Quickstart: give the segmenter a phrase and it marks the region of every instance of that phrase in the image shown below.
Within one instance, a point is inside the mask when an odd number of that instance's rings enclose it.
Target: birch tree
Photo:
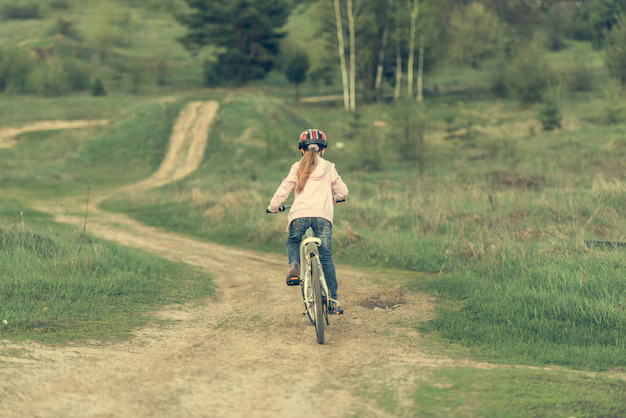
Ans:
[[[356,108],[356,41],[355,30],[354,15],[353,4],[352,0],[347,0],[347,11],[349,26],[350,57],[350,110],[355,112]]]
[[[407,0],[407,6],[409,10],[410,16],[409,50],[407,68],[407,94],[408,98],[413,97],[413,75],[415,47],[415,39],[416,33],[417,19],[419,12],[419,0]]]
[[[437,25],[436,21],[438,17],[433,2],[429,0],[423,0],[420,8],[418,24],[419,39],[418,44],[418,52],[417,85],[417,100],[418,104],[423,104],[423,86],[426,48],[427,44],[432,44],[434,39],[436,36],[437,26],[441,27],[443,25]]]
[[[375,82],[375,86],[376,96],[379,102],[382,100],[382,87],[383,75],[385,56],[389,35],[390,17],[392,13],[394,6],[395,0],[389,0],[389,7],[386,20],[385,21],[384,28],[378,55],[377,69]]]
[[[417,100],[418,104],[423,104],[423,77],[425,45],[425,35],[420,36],[419,47],[418,67],[417,76]]]
[[[350,94],[348,82],[348,77],[345,59],[345,49],[343,35],[343,28],[339,0],[334,0],[335,15],[336,19],[336,23],[338,46],[338,52],[340,61],[342,80],[343,90],[344,108],[349,111],[350,108]]]
[[[394,97],[394,101],[400,98],[401,91],[402,75],[402,55],[401,50],[400,43],[396,43],[396,63],[395,80]]]

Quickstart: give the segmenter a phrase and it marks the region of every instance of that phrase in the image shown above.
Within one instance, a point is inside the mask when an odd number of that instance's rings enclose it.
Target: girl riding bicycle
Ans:
[[[295,187],[294,201],[289,212],[288,219],[289,224],[288,229],[287,249],[288,261],[290,266],[287,278],[287,284],[292,285],[298,284],[300,257],[299,248],[302,237],[310,226],[316,237],[320,238],[319,256],[331,298],[337,300],[337,292],[338,288],[334,263],[332,257],[332,225],[334,213],[334,203],[345,199],[348,194],[348,188],[337,172],[334,164],[322,158],[327,146],[327,136],[319,129],[309,129],[300,134],[298,146],[302,153],[301,160],[293,164],[288,175],[282,182],[275,193],[268,207],[268,211],[274,213],[278,212],[281,205]]]

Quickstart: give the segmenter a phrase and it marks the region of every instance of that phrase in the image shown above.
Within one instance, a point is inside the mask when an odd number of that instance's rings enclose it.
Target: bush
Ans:
[[[70,5],[68,0],[51,0],[49,4],[49,7],[54,10],[66,10],[70,8]]]
[[[86,90],[89,86],[89,82],[90,78],[88,69],[86,63],[77,59],[71,58],[65,58],[63,61],[64,76],[66,80],[68,89],[71,91],[79,91]]]
[[[546,131],[550,131],[559,128],[561,128],[562,116],[559,109],[557,105],[554,101],[549,101],[542,105],[539,111],[538,118],[542,124],[543,129]]]
[[[3,18],[8,20],[15,19],[37,19],[41,18],[40,9],[39,4],[35,3],[27,3],[25,4],[19,4],[7,5],[3,6],[0,12]]]
[[[8,50],[0,50],[0,92],[17,93],[26,93],[28,89],[28,77],[33,67],[33,60],[26,52],[20,49],[10,49]]]
[[[608,45],[606,48],[606,54],[607,64],[609,71],[613,77],[620,81],[622,85],[626,85],[626,15],[622,15],[613,29],[609,32],[608,39]]]
[[[333,85],[334,79],[334,70],[332,66],[328,65],[323,65],[312,70],[309,77],[312,83],[315,87],[319,87],[320,85],[329,86]]]
[[[567,81],[570,89],[575,92],[590,91],[593,89],[593,80],[592,73],[582,58],[577,58],[571,67],[570,71],[567,75]]]
[[[544,15],[543,22],[545,41],[546,47],[551,51],[559,51],[565,47],[565,37],[570,36],[573,21],[572,8],[568,5],[556,4]]]
[[[29,74],[28,81],[28,90],[33,93],[46,96],[58,96],[68,91],[66,80],[64,73],[63,63],[60,59],[56,58],[47,62],[43,62],[36,66],[33,71]]]
[[[460,65],[477,67],[481,61],[495,54],[499,43],[503,37],[504,27],[497,15],[480,3],[474,2],[454,10],[450,18],[449,31],[453,40],[449,45],[448,54],[451,60]]]
[[[544,101],[544,94],[549,86],[553,81],[554,75],[545,61],[539,48],[533,45],[528,45],[516,50],[512,58],[504,57],[496,66],[495,72],[492,77],[492,90],[497,94],[504,96],[510,96],[518,98],[522,103],[535,103]]]
[[[420,173],[423,173],[425,168],[426,149],[424,141],[425,120],[416,104],[411,102],[401,101],[395,105],[392,115],[394,122],[395,131],[393,134],[394,140],[392,146],[402,160],[409,161],[417,161],[419,166]]]
[[[50,34],[55,35],[59,34],[71,39],[77,40],[81,40],[82,36],[72,21],[64,17],[59,16],[49,31]]]
[[[307,76],[307,73],[310,67],[309,59],[307,54],[303,52],[298,52],[290,59],[285,70],[285,74],[289,82],[294,83],[296,90],[296,100],[299,100],[300,93],[299,90],[299,85],[305,81]]]
[[[28,92],[46,96],[59,96],[74,91],[78,91],[86,89],[89,84],[89,78],[88,71],[85,64],[78,60],[69,58],[63,59],[54,57],[48,61],[39,63],[28,76]]]
[[[348,164],[350,169],[370,171],[378,171],[383,167],[384,159],[384,134],[380,128],[376,128],[372,129],[362,117],[361,113],[355,112],[352,119],[348,122],[350,126],[349,131],[354,133],[354,137],[349,140],[347,145],[348,157]]]
[[[96,78],[92,86],[92,93],[91,91],[92,96],[96,97],[105,96],[107,94],[102,81],[100,78]]]

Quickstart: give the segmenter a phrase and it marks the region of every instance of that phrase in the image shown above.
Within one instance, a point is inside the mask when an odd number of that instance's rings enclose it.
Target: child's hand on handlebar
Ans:
[[[282,212],[291,207],[290,205],[286,206],[285,205],[281,205],[278,209],[277,211],[270,211],[269,206],[266,210],[267,215],[268,214],[273,213],[271,214],[276,214],[280,212]]]

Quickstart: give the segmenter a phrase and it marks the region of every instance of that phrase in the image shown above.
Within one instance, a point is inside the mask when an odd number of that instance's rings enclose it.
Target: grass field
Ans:
[[[411,393],[403,393],[400,388],[406,387],[406,382],[395,380],[383,375],[374,376],[364,379],[359,392],[364,399],[375,400],[377,406],[391,416],[405,416],[409,415],[428,416],[472,416],[491,417],[514,416],[622,416],[626,411],[623,402],[626,387],[623,381],[605,376],[553,370],[486,369],[446,368],[421,377],[421,381]],[[415,399],[416,407],[409,409],[403,405],[401,400],[403,396],[410,396]],[[356,413],[355,416],[369,416],[366,408]]]
[[[212,291],[212,281],[206,274],[188,266],[171,262],[79,233],[76,229],[54,223],[48,216],[25,208],[16,201],[0,199],[0,331],[0,340],[33,340],[49,343],[64,343],[72,340],[126,338],[138,327],[156,319],[152,313],[164,305],[180,304],[209,295]]]
[[[51,99],[22,99],[32,112],[25,116],[16,117],[20,122],[9,125],[22,126],[29,121],[62,119],[66,120],[81,119],[108,119],[109,125],[82,129],[37,132],[21,135],[18,139],[19,146],[3,150],[0,154],[0,163],[4,169],[0,176],[6,196],[12,194],[30,198],[46,198],[68,195],[85,194],[85,187],[91,187],[96,194],[110,187],[143,179],[156,170],[162,159],[172,126],[184,101],[174,99],[141,98],[132,96],[109,99],[94,99],[90,97],[75,97],[59,99],[52,105]],[[13,98],[0,100],[0,107],[16,102]],[[8,112],[4,116],[8,122],[10,117]]]

